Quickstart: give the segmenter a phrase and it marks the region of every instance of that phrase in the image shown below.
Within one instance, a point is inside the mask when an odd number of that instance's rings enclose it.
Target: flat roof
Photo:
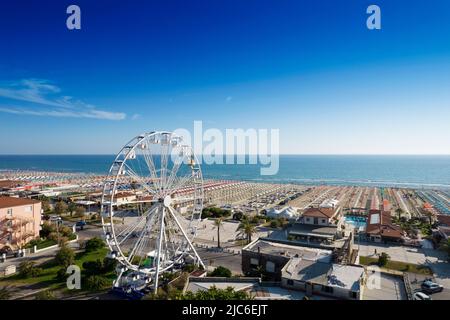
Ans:
[[[299,258],[292,258],[282,270],[282,277],[290,279],[308,282],[334,287],[344,288],[355,292],[360,289],[360,285],[359,281],[364,272],[364,268],[356,266],[333,264],[331,262],[315,261]]]
[[[323,226],[304,224],[295,223],[292,227],[289,232],[289,234],[301,235],[305,235],[318,236],[328,238],[333,238],[336,234],[337,230],[337,226]]]
[[[315,261],[319,260],[330,261],[332,252],[333,251],[329,250],[300,246],[283,244],[260,239],[256,241],[243,248],[245,250],[254,252],[258,252],[258,247],[260,253],[272,255],[277,256],[283,256],[287,258],[296,257],[302,257],[311,260]]]

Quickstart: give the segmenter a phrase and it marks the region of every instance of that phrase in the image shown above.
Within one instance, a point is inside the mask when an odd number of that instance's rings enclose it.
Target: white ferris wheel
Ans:
[[[187,261],[204,267],[203,263],[192,244],[201,216],[203,205],[203,182],[201,169],[198,160],[190,146],[183,144],[182,138],[170,132],[150,132],[138,136],[129,141],[119,152],[111,166],[104,184],[101,207],[102,215],[102,223],[106,241],[111,251],[110,256],[119,262],[118,275],[115,286],[130,282],[144,284],[152,283],[153,289],[156,293],[159,278],[163,272],[169,272],[181,268]]]

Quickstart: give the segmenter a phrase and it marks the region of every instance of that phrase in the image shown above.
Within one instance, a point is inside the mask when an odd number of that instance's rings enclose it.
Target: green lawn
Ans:
[[[9,284],[15,284],[19,285],[24,284],[44,286],[50,289],[58,289],[63,288],[66,286],[65,282],[58,281],[56,278],[56,274],[61,267],[55,264],[53,260],[52,260],[38,266],[43,269],[42,273],[38,277],[25,278],[21,278],[18,274],[8,277],[0,279],[0,283]],[[75,257],[75,264],[79,266],[83,270],[82,264],[87,261],[94,261],[98,259],[102,260],[106,257],[108,250],[105,248],[99,250],[87,253],[83,252],[77,253]],[[109,274],[105,277],[113,279],[113,276]]]
[[[402,262],[398,261],[393,261],[389,260],[386,265],[381,268],[404,272],[408,272],[427,275],[432,275],[432,272],[430,268],[426,266],[409,263]],[[376,265],[378,262],[378,258],[374,258],[370,257],[360,256],[360,264],[365,265]]]

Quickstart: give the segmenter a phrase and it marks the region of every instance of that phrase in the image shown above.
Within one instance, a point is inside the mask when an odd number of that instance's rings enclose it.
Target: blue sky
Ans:
[[[277,1],[273,0],[105,1],[33,1],[17,0],[0,3],[0,154],[64,154],[114,153],[133,136],[143,131],[192,128],[194,120],[202,120],[205,128],[280,128],[280,152],[295,154],[450,154],[450,2],[446,0],[424,1],[307,0]],[[82,30],[70,31],[65,27],[66,9],[69,4],[79,4],[82,14]],[[371,31],[366,28],[366,8],[371,4],[379,4],[382,14],[382,30]]]

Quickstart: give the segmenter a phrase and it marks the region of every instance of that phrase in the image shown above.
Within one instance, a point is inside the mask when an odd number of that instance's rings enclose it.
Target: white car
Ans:
[[[413,294],[413,299],[416,300],[432,300],[431,297],[422,292],[417,292]]]

